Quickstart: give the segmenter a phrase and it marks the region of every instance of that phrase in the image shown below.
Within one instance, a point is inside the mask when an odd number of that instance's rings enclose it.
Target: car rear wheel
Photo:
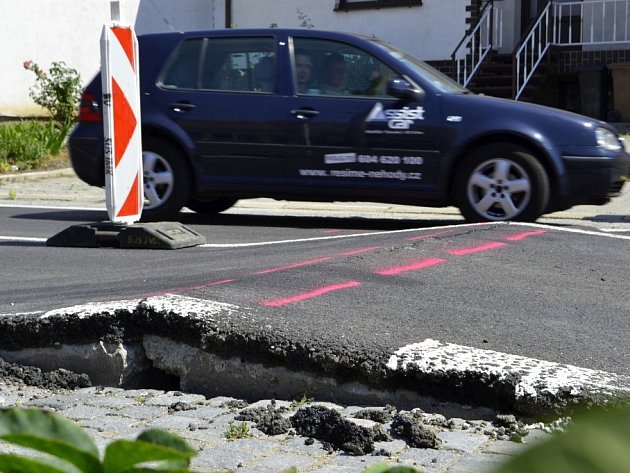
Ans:
[[[143,155],[144,203],[142,215],[142,221],[149,221],[168,220],[175,217],[179,211],[189,200],[191,191],[191,174],[187,163],[179,150],[167,141],[159,139],[147,139],[143,144]]]
[[[523,148],[508,144],[492,144],[478,149],[465,159],[458,172],[455,182],[455,197],[457,204],[466,220],[474,222],[485,221],[506,221],[510,220],[527,221],[534,221],[544,213],[549,203],[550,190],[549,179],[544,167],[533,155]]]
[[[212,214],[219,213],[232,207],[237,201],[237,199],[233,199],[222,197],[206,201],[191,198],[186,206],[190,209],[198,213],[207,214]]]

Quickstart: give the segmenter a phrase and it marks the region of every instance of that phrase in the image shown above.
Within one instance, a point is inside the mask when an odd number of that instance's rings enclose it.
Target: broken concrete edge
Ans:
[[[0,356],[9,362],[29,363],[47,370],[61,368],[87,373],[98,384],[124,386],[147,369],[155,368],[178,378],[181,390],[209,395],[229,394],[249,398],[299,396],[304,393],[322,400],[371,403],[401,403],[427,409],[453,411],[455,405],[463,406],[460,411],[470,410],[470,406],[537,419],[548,419],[569,414],[579,408],[609,403],[630,398],[630,378],[610,373],[429,340],[391,351],[373,347],[358,347],[342,352],[336,347],[300,341],[263,324],[264,320],[247,309],[228,304],[180,296],[169,295],[144,299],[71,307],[42,313],[0,316]]]

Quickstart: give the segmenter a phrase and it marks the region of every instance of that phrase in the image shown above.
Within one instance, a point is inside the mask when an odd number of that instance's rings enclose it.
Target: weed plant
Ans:
[[[14,170],[27,170],[39,167],[41,166],[48,153],[47,147],[50,140],[50,124],[33,121],[21,121],[19,122],[7,123],[0,126],[0,172],[8,172]]]
[[[76,70],[66,66],[64,62],[53,62],[48,72],[32,61],[25,61],[23,67],[35,74],[35,83],[30,90],[30,95],[34,102],[49,112],[51,118],[47,122],[32,120],[25,120],[17,122],[11,122],[0,125],[0,173],[18,170],[29,170],[41,167],[47,157],[59,155],[64,146],[66,138],[76,119],[81,90],[81,83],[80,76]]]

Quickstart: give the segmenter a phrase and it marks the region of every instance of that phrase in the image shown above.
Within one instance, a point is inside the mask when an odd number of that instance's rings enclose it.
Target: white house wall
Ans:
[[[259,8],[264,0],[232,0],[233,8],[232,25],[239,28],[266,27],[273,25],[280,27],[300,27],[302,22],[301,16],[315,28],[335,30],[373,35],[398,47],[424,60],[440,60],[449,59],[454,49],[462,38],[467,28],[466,21],[467,15],[466,6],[470,5],[470,0],[423,0],[423,6],[344,11],[333,11],[336,0],[274,0],[274,8]]]
[[[0,51],[0,116],[27,116],[40,115],[44,113],[29,97],[28,90],[36,82],[33,72],[25,70],[22,65],[27,60],[32,60],[47,70],[53,61],[62,61],[79,72],[85,85],[98,72],[100,65],[100,38],[104,24],[110,24],[110,0],[0,0],[0,16],[2,23],[0,30],[0,42],[3,46]],[[133,24],[137,34],[172,30],[223,28],[224,22],[223,0],[122,0],[121,19],[128,24]]]
[[[31,59],[47,71],[53,61],[62,61],[79,72],[84,85],[98,72],[100,65],[100,38],[103,26],[110,23],[110,0],[0,0],[0,16],[2,23],[0,30],[0,67],[0,116],[29,116],[46,114],[28,96],[29,89],[35,82],[35,74],[22,68],[23,62]],[[335,0],[275,0],[271,3],[264,0],[233,0],[233,27],[267,27],[273,24],[283,27],[299,27],[301,21],[306,20],[316,28],[356,32],[377,36],[425,60],[447,60],[466,29],[466,7],[471,0],[423,0],[423,6],[333,12]],[[174,30],[210,29],[223,28],[225,24],[225,0],[120,0],[122,21],[134,25],[137,34]]]

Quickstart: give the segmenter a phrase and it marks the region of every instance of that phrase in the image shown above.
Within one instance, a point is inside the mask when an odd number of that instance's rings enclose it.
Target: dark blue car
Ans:
[[[202,213],[222,212],[240,199],[260,197],[314,201],[370,201],[440,207],[456,205],[468,221],[535,220],[544,213],[582,204],[603,204],[619,193],[629,173],[630,160],[616,131],[604,122],[551,108],[475,95],[426,64],[379,40],[356,35],[300,29],[232,30],[153,34],[139,37],[145,208],[142,220],[174,219],[183,206]],[[76,174],[89,185],[104,186],[103,137],[100,76],[90,82],[83,96],[79,123],[69,138],[70,157]]]

